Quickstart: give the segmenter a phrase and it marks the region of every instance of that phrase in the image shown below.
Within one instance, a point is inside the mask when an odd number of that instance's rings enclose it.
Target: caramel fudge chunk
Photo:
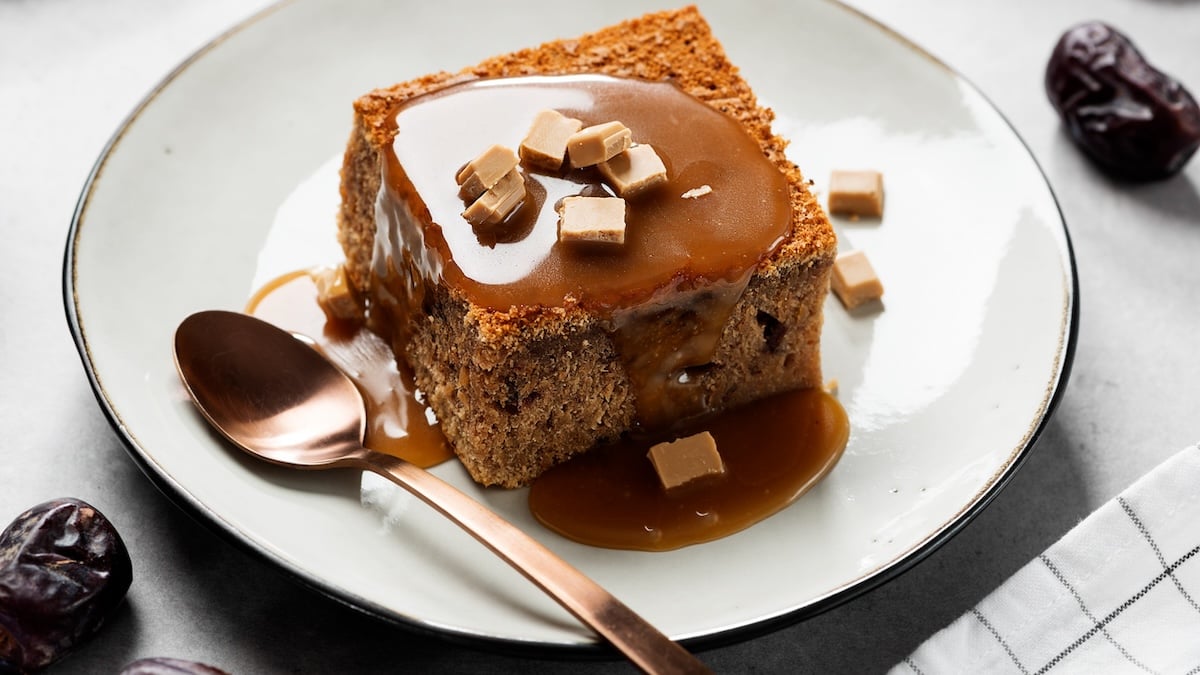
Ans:
[[[834,170],[831,175],[829,187],[828,204],[830,213],[869,217],[881,217],[883,213],[883,181],[881,172],[868,170],[858,171]]]
[[[547,109],[538,113],[519,148],[519,155],[526,164],[532,167],[552,172],[560,171],[566,155],[568,140],[582,128],[582,121],[567,117],[555,110]]]
[[[592,166],[604,162],[629,149],[632,145],[632,131],[619,121],[611,121],[582,129],[568,138],[567,151],[571,166],[576,168]]]
[[[526,195],[524,180],[518,169],[514,168],[509,171],[497,182],[478,197],[463,213],[463,217],[473,225],[493,225],[501,222],[519,205]]]
[[[466,164],[455,178],[460,187],[460,195],[464,200],[472,201],[478,198],[494,186],[516,168],[519,162],[518,156],[509,148],[499,145],[493,145],[477,157]]]
[[[666,167],[651,145],[641,144],[632,147],[599,164],[598,169],[609,185],[622,197],[631,197],[647,189],[663,183],[667,180]]]
[[[325,268],[317,271],[312,275],[317,291],[317,299],[320,306],[329,317],[337,319],[359,321],[362,317],[362,309],[350,288],[343,265],[331,268]]]
[[[725,467],[717,448],[714,437],[707,431],[670,442],[656,444],[648,451],[648,456],[654,467],[663,488],[669,493],[719,477],[725,473]]]
[[[856,250],[838,256],[834,265],[832,280],[832,290],[848,309],[852,309],[870,301],[880,299],[883,294],[883,286],[864,252]]]
[[[626,203],[622,198],[604,197],[587,197],[578,196],[564,198],[559,224],[559,242],[615,244],[623,244],[625,240],[625,221]]]

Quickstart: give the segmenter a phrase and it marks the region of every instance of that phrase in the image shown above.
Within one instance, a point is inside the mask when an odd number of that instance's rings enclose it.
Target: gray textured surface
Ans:
[[[6,522],[27,506],[55,496],[73,495],[92,502],[119,524],[138,567],[126,606],[102,634],[53,670],[64,673],[112,673],[134,658],[154,655],[201,659],[238,673],[427,670],[470,672],[629,671],[625,664],[530,661],[484,653],[398,630],[305,590],[219,538],[170,504],[131,462],[95,403],[61,311],[61,262],[68,225],[82,183],[108,137],[144,93],[185,56],[258,6],[233,0],[162,3],[149,0],[2,0],[0,6],[0,402],[0,520]],[[1200,2],[1173,0],[1014,1],[855,0],[851,3],[923,46],[974,82],[1009,119],[1045,170],[1069,225],[1079,268],[1081,320],[1073,374],[1059,408],[1034,451],[1008,488],[965,531],[900,579],[820,616],[755,640],[701,654],[715,670],[733,672],[879,672],[964,611],[1100,504],[1175,451],[1199,439],[1200,362],[1194,345],[1200,322],[1193,295],[1200,282],[1200,160],[1171,181],[1141,186],[1117,185],[1094,171],[1071,146],[1041,91],[1044,60],[1062,30],[1083,19],[1101,18],[1123,28],[1159,66],[1200,92]]]

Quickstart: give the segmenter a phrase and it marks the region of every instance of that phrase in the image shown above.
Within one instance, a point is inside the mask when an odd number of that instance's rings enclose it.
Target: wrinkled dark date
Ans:
[[[96,631],[110,612],[121,602],[132,580],[131,562],[126,547],[111,522],[92,506],[76,499],[60,499],[37,505],[19,516],[0,534],[0,671],[28,672],[39,669],[59,659],[78,643]]]
[[[225,671],[202,663],[180,659],[166,658],[145,658],[133,662],[124,667],[118,675],[230,675]]]
[[[1077,143],[1104,169],[1117,177],[1135,180],[1150,180],[1164,178],[1178,172],[1200,145],[1200,106],[1181,84],[1151,66],[1125,36],[1111,26],[1091,21],[1072,28],[1061,37],[1050,58],[1044,79],[1047,95]]]

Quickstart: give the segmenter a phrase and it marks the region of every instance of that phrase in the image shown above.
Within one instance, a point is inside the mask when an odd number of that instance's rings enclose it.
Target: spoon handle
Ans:
[[[605,638],[641,669],[650,673],[708,673],[708,668],[678,644],[672,641],[631,609],[581,572],[538,542],[445,481],[405,460],[368,450],[364,459],[365,467],[388,478],[449,518],[525,576],[580,620]]]

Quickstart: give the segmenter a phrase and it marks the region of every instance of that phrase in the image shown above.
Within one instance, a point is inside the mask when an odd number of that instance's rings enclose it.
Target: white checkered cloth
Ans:
[[[891,671],[892,675],[959,673],[1157,673],[1200,674],[1200,446],[1192,446],[1171,457],[1082,522],[961,617],[929,639]]]

